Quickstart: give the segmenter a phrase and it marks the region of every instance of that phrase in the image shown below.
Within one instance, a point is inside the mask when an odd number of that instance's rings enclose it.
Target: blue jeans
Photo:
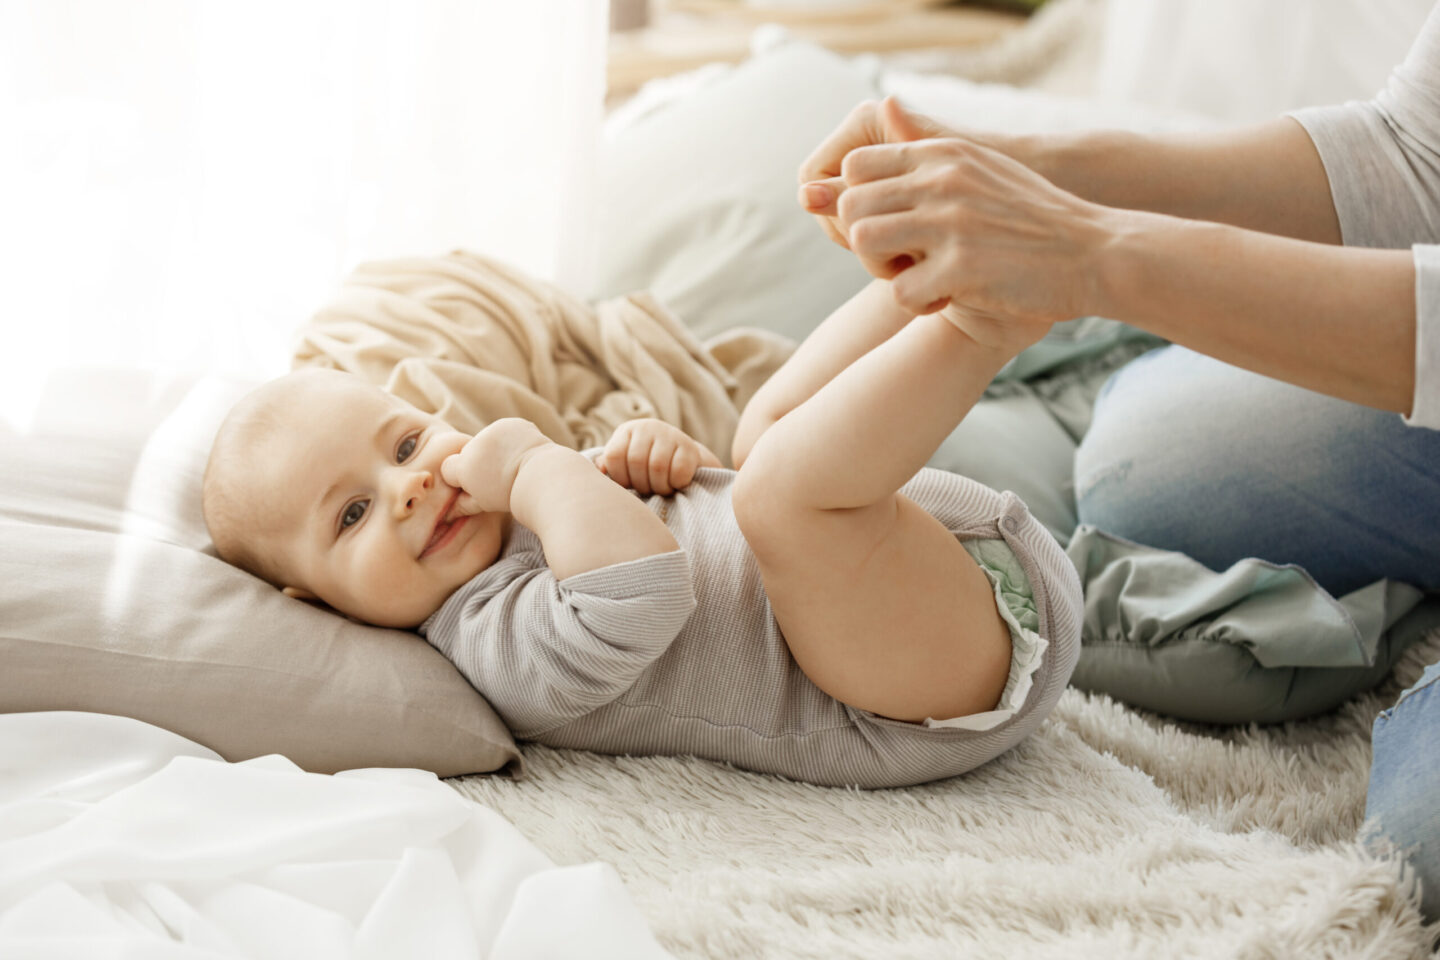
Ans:
[[[1075,457],[1076,510],[1079,521],[1142,544],[1183,552],[1218,571],[1247,556],[1302,566],[1335,597],[1385,577],[1440,591],[1440,431],[1405,426],[1399,416],[1330,398],[1247,372],[1175,345],[1149,352],[1113,374],[1098,396],[1092,422]],[[1407,855],[1424,880],[1424,906],[1431,921],[1440,915],[1440,667],[1436,665],[1376,722],[1367,814]]]
[[[1406,426],[1398,415],[1344,402],[1244,371],[1180,347],[1170,346],[1146,353],[1113,374],[1099,394],[1089,429],[1076,453],[1074,478],[1078,521],[1146,545],[1182,552],[1218,571],[1247,556],[1302,566],[1335,597],[1386,577],[1440,591],[1440,431]]]
[[[1440,920],[1440,743],[1440,663],[1430,665],[1416,684],[1403,693],[1394,706],[1377,717],[1372,734],[1373,756],[1365,819],[1401,850],[1422,879],[1422,907],[1428,921]]]

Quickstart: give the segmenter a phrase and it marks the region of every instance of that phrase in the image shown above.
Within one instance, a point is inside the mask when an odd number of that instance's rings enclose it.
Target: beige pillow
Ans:
[[[134,370],[62,370],[49,382],[30,432],[0,437],[0,712],[75,710],[121,715],[153,723],[201,743],[233,762],[275,752],[316,773],[375,766],[418,767],[445,776],[519,767],[519,753],[508,731],[487,703],[450,663],[415,633],[365,626],[293,599],[215,557],[200,511],[200,483],[211,437],[227,410],[254,382],[197,376],[163,376]]]

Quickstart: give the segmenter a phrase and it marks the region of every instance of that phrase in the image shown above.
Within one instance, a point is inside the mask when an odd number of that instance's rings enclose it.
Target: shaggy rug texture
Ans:
[[[1440,655],[1439,632],[1410,651],[1385,685],[1326,716],[1276,727],[1218,728],[1179,723],[1071,688],[1039,732],[1014,750],[969,775],[911,788],[871,791],[816,787],[690,758],[619,758],[525,745],[529,774],[524,780],[477,776],[448,780],[461,793],[500,812],[558,864],[606,861],[616,867],[662,944],[678,957],[872,958],[985,957],[1145,958],[1184,957],[1424,958],[1436,950],[1440,926],[1424,928],[1404,861],[1372,852],[1356,839],[1363,820],[1373,718]]]

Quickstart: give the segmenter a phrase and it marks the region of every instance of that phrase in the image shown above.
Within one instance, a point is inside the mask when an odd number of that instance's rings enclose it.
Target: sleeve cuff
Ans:
[[[1412,249],[1416,275],[1416,357],[1414,390],[1411,413],[1402,419],[1407,425],[1440,430],[1440,245],[1414,245]]]
[[[600,567],[572,575],[556,582],[563,588],[601,595],[628,597],[650,593],[650,586],[658,582],[682,582],[689,585],[689,572],[688,555],[682,547],[672,551],[649,555]]]

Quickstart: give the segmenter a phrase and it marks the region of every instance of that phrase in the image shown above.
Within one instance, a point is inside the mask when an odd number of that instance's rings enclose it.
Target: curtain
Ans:
[[[47,374],[58,365],[102,364],[266,377],[285,372],[291,334],[355,264],[372,258],[438,254],[460,246],[499,257],[535,276],[583,290],[591,268],[593,164],[602,117],[607,6],[604,0],[342,0],[232,3],[221,0],[0,0],[0,260],[3,270],[0,414],[23,430]]]
[[[1097,92],[1101,97],[1193,111],[1230,123],[1260,122],[1292,109],[1369,98],[1381,89],[1394,66],[1402,62],[1435,0],[1109,0],[1097,80]]]

